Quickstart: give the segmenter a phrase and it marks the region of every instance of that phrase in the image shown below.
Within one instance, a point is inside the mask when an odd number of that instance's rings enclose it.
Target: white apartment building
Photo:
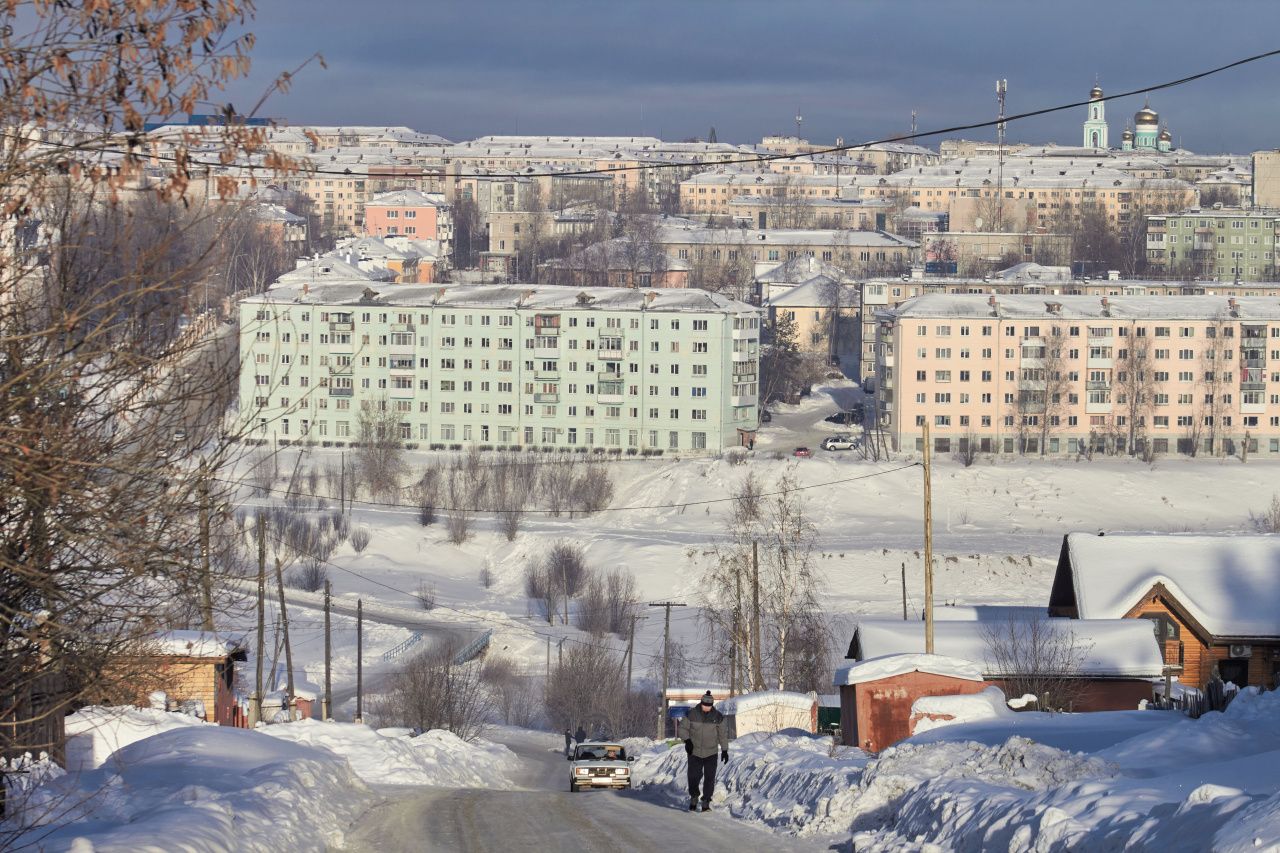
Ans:
[[[536,447],[633,454],[707,452],[753,443],[758,423],[759,311],[752,306],[701,290],[645,290],[534,285],[468,286],[405,286],[355,280],[315,284],[294,280],[240,302],[241,368],[239,399],[241,425],[256,439],[339,447],[358,440],[362,406],[393,413],[398,438],[422,448],[453,449],[474,445],[509,448]]]

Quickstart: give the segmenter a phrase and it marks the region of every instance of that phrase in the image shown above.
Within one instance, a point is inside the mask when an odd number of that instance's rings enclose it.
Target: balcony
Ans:
[[[624,396],[620,393],[597,393],[597,402],[601,404],[618,405],[624,403]]]
[[[1261,381],[1241,381],[1240,386],[1240,391],[1265,391],[1265,382]]]
[[[540,381],[559,381],[560,378],[560,374],[558,370],[550,371],[540,369],[535,371],[535,378]]]
[[[730,397],[730,405],[735,407],[758,405],[758,395],[736,395]]]
[[[329,387],[329,397],[354,397],[354,388],[345,388]]]
[[[345,365],[329,366],[328,371],[331,376],[351,376],[353,371],[353,365]]]
[[[534,393],[534,403],[559,403],[559,393]]]
[[[353,322],[330,322],[329,326],[330,332],[352,332],[354,327]]]
[[[403,323],[393,323],[390,327],[391,332],[396,333],[410,333],[414,332],[414,326],[411,324]]]
[[[1085,405],[1086,414],[1107,414],[1112,412],[1112,402],[1109,400],[1105,402],[1098,402],[1086,401]]]
[[[748,340],[755,339],[758,334],[758,329],[731,329],[731,339],[736,340]]]
[[[735,350],[732,354],[732,361],[755,361],[758,356],[758,351],[754,350],[745,352],[740,352]]]
[[[612,361],[623,360],[623,351],[620,349],[599,349],[597,352],[597,357],[601,360]]]
[[[1086,368],[1093,369],[1111,369],[1114,365],[1112,357],[1096,357],[1089,356],[1086,363]]]
[[[1105,380],[1097,381],[1091,380],[1086,382],[1086,390],[1091,391],[1109,391],[1111,387],[1110,382]]]

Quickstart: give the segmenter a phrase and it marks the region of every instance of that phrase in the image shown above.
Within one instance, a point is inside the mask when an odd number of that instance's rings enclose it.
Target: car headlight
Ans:
[[[575,775],[584,776],[589,775],[589,770],[585,768],[575,768]]]
[[[614,775],[629,775],[629,769],[627,768],[614,768]]]

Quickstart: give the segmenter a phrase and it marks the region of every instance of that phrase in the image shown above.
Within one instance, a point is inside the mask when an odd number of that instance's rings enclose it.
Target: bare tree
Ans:
[[[488,656],[485,661],[482,670],[482,679],[492,692],[496,715],[501,722],[507,725],[530,728],[536,724],[542,712],[541,703],[541,689],[534,678],[520,674],[515,665],[509,658]]]
[[[386,692],[373,706],[374,713],[386,724],[413,727],[423,730],[446,729],[464,740],[473,741],[482,734],[493,715],[494,706],[492,696],[483,679],[483,664],[479,660],[457,666],[451,662],[457,650],[448,644],[410,657],[390,677]]]
[[[475,513],[483,507],[489,484],[489,478],[478,447],[473,446],[466,454],[453,460],[447,465],[444,477],[444,492],[449,504],[445,511],[445,526],[451,542],[459,545],[470,537]]]
[[[1013,406],[1019,453],[1036,452],[1043,456],[1048,450],[1048,440],[1052,432],[1060,423],[1061,414],[1066,408],[1066,398],[1072,386],[1068,376],[1067,363],[1062,354],[1061,327],[1053,326],[1045,330],[1050,333],[1036,339],[1024,339],[1021,343],[1022,365],[1019,370],[1019,383]]]
[[[1157,386],[1154,367],[1151,357],[1152,339],[1145,334],[1146,328],[1132,327],[1124,348],[1120,351],[1117,363],[1115,392],[1117,404],[1123,412],[1127,431],[1127,450],[1130,456],[1147,452],[1146,423],[1154,409]]]
[[[1194,420],[1203,428],[1204,448],[1212,455],[1226,450],[1226,418],[1229,411],[1228,396],[1231,389],[1230,374],[1230,364],[1225,357],[1230,343],[1227,337],[1234,329],[1220,316],[1205,331],[1208,341],[1202,350],[1199,363],[1200,373],[1197,389],[1201,395]]]
[[[392,408],[387,397],[384,395],[375,399],[362,401],[358,419],[358,447],[356,451],[357,470],[370,495],[376,498],[398,498],[400,490],[400,480],[404,472],[403,449],[402,439],[399,433],[399,417]]]
[[[1040,710],[1069,711],[1082,695],[1085,683],[1081,676],[1081,666],[1089,648],[1076,637],[1070,620],[1037,617],[1025,619],[1013,618],[983,623],[981,633],[986,646],[986,668],[991,676],[1003,682],[1006,694],[1012,697],[1034,695]]]
[[[979,442],[975,433],[971,429],[964,434],[959,438],[954,456],[958,462],[959,460],[966,468],[972,466],[976,460],[979,446]]]
[[[765,657],[772,662],[777,689],[788,689],[787,674],[794,665],[792,641],[797,637],[797,627],[821,611],[819,600],[821,585],[813,558],[816,529],[805,510],[803,497],[791,475],[784,475],[775,485],[775,493],[766,502],[760,552],[760,568],[761,600],[772,646]]]
[[[1258,513],[1250,512],[1250,524],[1260,533],[1280,533],[1280,494],[1274,493],[1268,507]]]
[[[598,732],[615,737],[641,733],[651,725],[652,700],[645,705],[646,712],[634,728],[626,724],[626,713],[620,713],[618,703],[629,699],[624,682],[624,662],[618,654],[603,642],[573,643],[565,646],[562,663],[552,668],[545,690],[546,717],[553,727],[575,729],[579,726],[592,733]]]

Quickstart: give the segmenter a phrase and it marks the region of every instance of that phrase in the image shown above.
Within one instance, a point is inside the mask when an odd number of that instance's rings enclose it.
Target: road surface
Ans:
[[[585,851],[589,853],[707,851],[811,851],[828,849],[829,842],[795,840],[736,820],[723,809],[709,813],[693,813],[645,799],[639,793],[603,791],[567,792],[568,765],[561,750],[564,743],[559,735],[505,732],[499,736],[523,761],[518,790],[423,789],[407,794],[391,793],[389,799],[368,812],[348,836],[348,849],[355,851],[405,851],[481,853],[527,850],[540,852]]]

